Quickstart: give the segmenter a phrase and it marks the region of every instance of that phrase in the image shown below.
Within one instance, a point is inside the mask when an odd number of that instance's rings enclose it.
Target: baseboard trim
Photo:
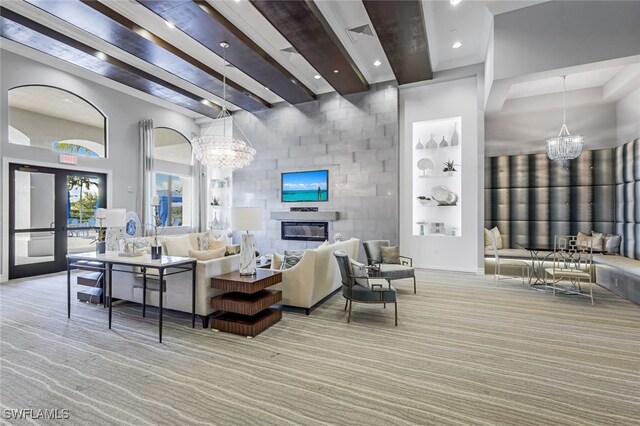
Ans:
[[[443,271],[448,272],[459,272],[466,273],[477,274],[477,272],[476,268],[463,268],[447,267],[443,267],[437,266],[439,267],[416,267],[416,269],[423,270]]]

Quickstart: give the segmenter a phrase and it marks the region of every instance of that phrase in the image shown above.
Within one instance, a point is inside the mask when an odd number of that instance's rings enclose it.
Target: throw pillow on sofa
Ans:
[[[192,257],[202,261],[206,260],[210,260],[224,257],[226,249],[226,247],[216,249],[212,250],[189,250],[189,257]]]
[[[603,238],[604,234],[593,231],[591,231],[593,250],[602,250],[603,246]]]
[[[352,274],[354,276],[355,284],[368,288],[369,286],[369,280],[367,279],[368,273],[367,269],[365,264],[356,261],[352,259],[350,260],[351,264]]]
[[[207,232],[206,234],[204,235],[208,237],[208,250],[212,250],[221,248],[222,247],[226,247],[225,239],[224,235],[221,235],[221,236],[217,238]]]
[[[493,242],[492,233],[495,238],[497,249],[499,250],[503,248],[502,239],[499,229],[498,230],[497,226],[490,230],[485,228],[484,230],[485,240],[485,249],[493,250]]]
[[[577,247],[584,249],[601,250],[602,248],[602,234],[598,233],[594,233],[590,236],[581,232],[577,233],[576,243]]]
[[[209,236],[205,234],[197,237],[198,247],[198,251],[205,251],[210,249],[209,244]]]
[[[381,246],[380,249],[381,253],[382,263],[387,264],[400,264],[399,249],[397,246],[393,246],[389,247]]]
[[[272,254],[272,258],[271,269],[274,270],[280,270],[282,267],[284,256],[275,252]]]
[[[283,262],[281,268],[283,270],[289,269],[296,265],[300,261],[304,254],[304,250],[297,251],[295,250],[285,250],[284,255]]]
[[[167,250],[167,255],[174,256],[180,256],[189,257],[189,250],[193,250],[193,247],[190,240],[189,235],[179,235],[181,236],[169,237],[165,237],[165,243]]]
[[[622,236],[618,234],[605,234],[603,237],[603,241],[602,248],[605,254],[619,254],[622,240]]]

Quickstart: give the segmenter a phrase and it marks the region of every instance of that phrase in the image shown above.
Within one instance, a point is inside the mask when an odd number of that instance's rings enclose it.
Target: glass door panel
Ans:
[[[95,210],[99,207],[106,207],[106,175],[96,174],[24,165],[10,164],[9,207],[9,278],[17,278],[61,271],[66,268],[66,255],[68,251],[75,253],[95,250]]]
[[[97,235],[96,221],[95,216],[96,209],[104,205],[104,178],[99,176],[93,176],[85,174],[68,174],[66,177],[67,197],[66,195],[67,209],[66,221],[67,225],[67,249],[69,253],[77,253],[95,250],[95,243]]]
[[[44,232],[16,232],[15,237],[15,265],[32,265],[42,263],[53,263],[55,260],[55,238],[54,233],[48,231]]]

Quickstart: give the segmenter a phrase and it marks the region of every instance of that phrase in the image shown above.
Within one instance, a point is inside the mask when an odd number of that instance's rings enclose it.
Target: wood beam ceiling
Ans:
[[[82,68],[182,107],[215,119],[221,108],[211,102],[201,103],[201,98],[189,92],[95,49],[23,16],[0,6],[0,26],[2,37],[8,39]]]
[[[97,37],[186,81],[221,98],[223,97],[222,75],[208,66],[185,53],[146,29],[136,24],[98,1],[72,1],[56,2],[48,0],[25,0],[29,3],[48,13]],[[227,79],[227,100],[233,104],[248,111],[257,111],[269,108],[270,104],[231,80]]]
[[[401,1],[385,0],[363,0],[364,5],[399,84],[405,84],[434,78],[430,60],[428,43],[421,2],[417,0],[405,0]]]
[[[315,94],[254,42],[250,39],[221,14],[205,1],[199,0],[137,0],[143,5],[166,20],[216,54],[223,57],[223,49],[219,43],[225,41],[231,46],[227,49],[226,58],[230,63],[287,101],[293,104],[309,101],[315,99]]]
[[[368,83],[320,11],[312,0],[249,0],[257,9],[318,72],[341,95],[360,92],[368,90]]]

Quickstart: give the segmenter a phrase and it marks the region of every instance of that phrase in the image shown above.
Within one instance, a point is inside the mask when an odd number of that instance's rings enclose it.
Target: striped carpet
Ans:
[[[494,284],[491,278],[455,273],[419,271],[417,295],[412,294],[412,283],[399,283],[399,327],[393,327],[393,308],[354,304],[352,323],[347,325],[343,299],[338,294],[307,316],[300,312],[285,312],[282,321],[254,339],[190,327],[190,316],[171,312],[165,322],[163,344],[158,344],[155,309],[143,320],[140,306],[128,303],[114,307],[113,330],[107,329],[107,309],[73,301],[71,320],[66,318],[65,275],[56,275],[0,284],[0,405],[3,420],[7,419],[7,409],[69,409],[69,424],[216,425],[343,425],[488,424],[529,425],[640,424],[640,308],[597,286],[593,308],[587,298],[556,296],[526,289],[516,280]]]

